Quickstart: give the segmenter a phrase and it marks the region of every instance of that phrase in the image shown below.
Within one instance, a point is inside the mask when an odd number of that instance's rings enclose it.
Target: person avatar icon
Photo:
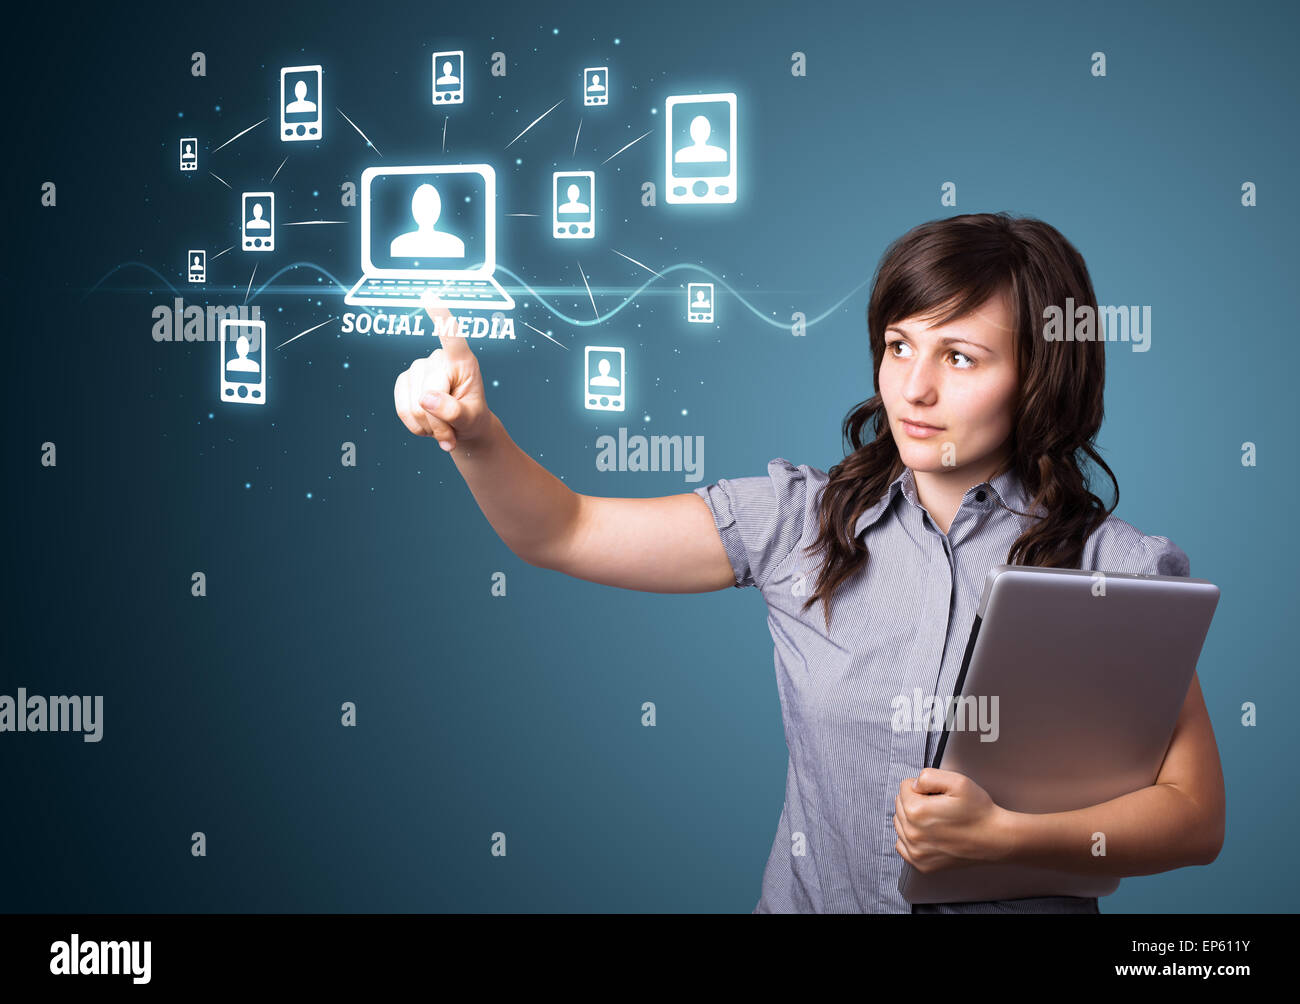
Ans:
[[[453,73],[453,63],[450,61],[444,61],[442,68],[442,75],[437,78],[436,84],[448,86],[459,86],[460,82],[459,78]]]
[[[586,214],[589,210],[589,205],[578,201],[580,193],[580,187],[576,184],[570,184],[567,188],[566,192],[568,201],[562,204],[558,207],[557,212],[562,213],[575,213]]]
[[[600,358],[598,364],[599,375],[591,377],[590,382],[590,386],[611,387],[619,387],[619,380],[615,377],[609,375],[611,364],[608,358]]]
[[[696,300],[692,307],[698,311],[706,311],[710,309],[710,304],[706,299],[706,291],[702,289],[696,290]]]
[[[674,163],[714,163],[727,161],[728,157],[727,151],[721,148],[707,143],[712,129],[706,115],[697,115],[692,119],[689,130],[693,145],[683,147],[674,153]]]
[[[441,199],[437,190],[432,184],[423,183],[416,189],[411,202],[411,214],[417,225],[417,230],[401,234],[391,241],[390,252],[393,257],[408,258],[439,257],[465,257],[465,245],[463,240],[453,234],[435,229],[441,213]]]
[[[600,74],[593,74],[587,89],[590,94],[602,93],[605,91],[605,87],[600,83]]]
[[[192,145],[186,142],[184,149],[183,156],[188,159],[194,157]]]
[[[245,335],[241,335],[237,338],[236,345],[237,358],[227,361],[226,367],[228,371],[249,372],[260,372],[260,366],[256,360],[247,357],[250,350],[250,339]]]
[[[263,206],[259,201],[253,204],[253,218],[247,221],[246,226],[246,230],[270,230],[270,224],[268,220],[263,219]]]
[[[314,102],[306,100],[308,86],[306,81],[299,79],[294,86],[295,100],[288,103],[286,107],[286,113],[292,114],[297,113],[313,113],[317,112],[317,106]]]

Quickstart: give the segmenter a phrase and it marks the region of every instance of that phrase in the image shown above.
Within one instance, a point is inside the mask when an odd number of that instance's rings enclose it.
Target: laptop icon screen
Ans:
[[[487,165],[452,165],[437,167],[370,168],[363,173],[363,270],[369,275],[419,277],[434,274],[490,274],[494,267],[494,177]]]

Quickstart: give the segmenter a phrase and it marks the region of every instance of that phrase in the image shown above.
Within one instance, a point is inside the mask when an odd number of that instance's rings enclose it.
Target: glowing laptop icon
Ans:
[[[361,256],[362,278],[345,297],[346,304],[419,307],[423,293],[434,289],[447,307],[494,310],[513,310],[514,300],[495,279],[495,170],[487,164],[368,168],[362,174]]]

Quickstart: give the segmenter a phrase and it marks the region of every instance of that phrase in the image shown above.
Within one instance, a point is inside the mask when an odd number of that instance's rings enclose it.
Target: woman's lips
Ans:
[[[932,427],[915,425],[905,420],[900,420],[905,432],[914,438],[923,439],[932,437],[945,430]]]

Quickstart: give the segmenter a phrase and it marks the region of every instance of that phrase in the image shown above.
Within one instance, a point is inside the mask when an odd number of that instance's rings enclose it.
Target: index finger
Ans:
[[[434,325],[434,332],[439,337],[440,343],[448,359],[452,361],[469,358],[473,356],[465,337],[452,334],[457,327],[455,319],[434,290],[430,289],[421,294],[421,302]]]

